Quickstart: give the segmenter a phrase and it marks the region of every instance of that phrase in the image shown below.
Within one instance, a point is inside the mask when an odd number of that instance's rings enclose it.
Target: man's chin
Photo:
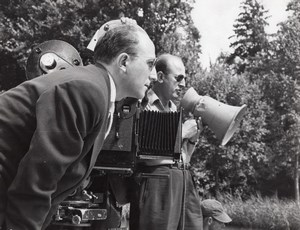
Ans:
[[[172,99],[176,99],[180,97],[179,96],[178,94],[173,94],[172,97]]]
[[[142,92],[138,92],[132,95],[131,97],[138,99],[140,99],[144,98],[145,95],[147,91],[146,90]]]
[[[142,89],[143,90],[132,92],[132,96],[131,97],[135,98],[140,99],[144,98],[147,94],[149,90],[151,87],[149,87],[145,85],[144,86]]]

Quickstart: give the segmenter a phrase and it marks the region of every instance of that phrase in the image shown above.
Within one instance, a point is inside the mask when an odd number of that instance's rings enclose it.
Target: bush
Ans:
[[[224,207],[228,214],[233,220],[230,224],[234,226],[256,228],[267,230],[300,230],[300,209],[298,205],[294,201],[290,200],[280,200],[276,197],[268,198],[263,198],[257,194],[256,196],[252,195],[248,200],[242,200],[241,197],[234,197],[228,194],[224,195],[219,196],[218,200],[223,203]]]

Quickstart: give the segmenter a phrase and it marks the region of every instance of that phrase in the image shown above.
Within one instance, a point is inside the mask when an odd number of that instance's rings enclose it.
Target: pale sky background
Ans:
[[[202,47],[202,53],[200,57],[203,68],[209,67],[210,59],[213,64],[221,51],[226,52],[230,51],[229,44],[235,40],[227,39],[234,34],[233,29],[233,25],[238,17],[238,15],[241,11],[240,7],[243,0],[196,0],[192,14],[193,21],[200,32],[201,36],[200,42]],[[278,30],[277,24],[287,19],[288,13],[285,11],[287,4],[291,0],[259,0],[260,4],[261,2],[265,9],[269,11],[267,15],[271,17],[266,21],[270,24],[266,29],[266,33],[274,33]]]

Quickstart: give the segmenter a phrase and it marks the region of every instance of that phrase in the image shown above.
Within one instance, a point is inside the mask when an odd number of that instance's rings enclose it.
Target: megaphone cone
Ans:
[[[231,106],[220,102],[208,96],[202,96],[198,95],[194,88],[190,88],[185,94],[183,98],[180,103],[184,110],[191,112],[194,116],[201,117],[203,124],[206,124],[216,135],[217,139],[221,141],[221,145],[226,145],[227,143],[232,137],[234,133],[237,129],[241,120],[244,115],[246,111],[246,105],[238,106]]]

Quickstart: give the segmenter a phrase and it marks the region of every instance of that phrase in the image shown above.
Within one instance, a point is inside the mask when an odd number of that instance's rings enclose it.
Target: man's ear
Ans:
[[[118,55],[117,60],[117,64],[120,69],[125,72],[127,71],[127,67],[129,56],[127,53],[122,53]]]
[[[157,80],[159,83],[163,83],[164,79],[164,75],[165,75],[162,71],[158,71],[160,72],[157,72]]]
[[[208,217],[208,222],[207,220],[208,225],[211,225],[213,221],[213,218],[212,217]]]

